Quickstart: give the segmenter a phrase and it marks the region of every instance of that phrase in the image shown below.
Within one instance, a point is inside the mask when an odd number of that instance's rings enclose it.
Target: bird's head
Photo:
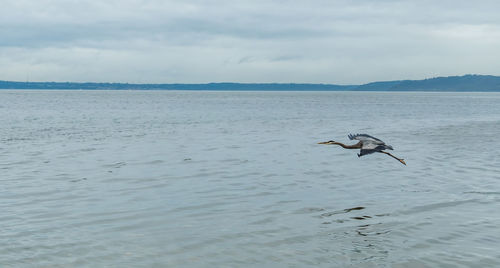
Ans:
[[[332,140],[324,142],[319,142],[318,144],[332,145],[337,143],[336,142]]]

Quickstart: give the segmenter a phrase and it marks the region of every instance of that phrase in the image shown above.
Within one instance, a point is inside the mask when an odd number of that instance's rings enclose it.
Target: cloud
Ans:
[[[0,18],[0,80],[25,80],[27,76],[36,81],[96,81],[168,83],[172,82],[213,82],[224,81],[247,82],[300,82],[353,84],[377,80],[419,78],[441,75],[452,75],[468,73],[500,74],[496,65],[500,58],[500,18],[497,14],[500,4],[495,1],[388,1],[362,1],[318,0],[309,1],[277,0],[271,1],[255,0],[230,1],[226,0],[190,1],[128,0],[116,1],[19,0],[15,1],[1,1]]]

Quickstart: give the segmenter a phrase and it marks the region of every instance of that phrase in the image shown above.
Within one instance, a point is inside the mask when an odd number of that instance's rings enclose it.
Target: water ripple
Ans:
[[[22,91],[1,91],[0,110],[6,111],[0,119],[0,168],[1,172],[0,207],[0,267],[130,267],[488,267],[500,266],[498,222],[500,205],[500,161],[492,147],[500,130],[500,94],[448,93],[262,92]],[[320,146],[317,142],[330,139],[349,142],[345,134],[351,131],[368,132],[388,142],[409,163],[406,167],[376,154],[360,158],[352,151],[330,146]]]

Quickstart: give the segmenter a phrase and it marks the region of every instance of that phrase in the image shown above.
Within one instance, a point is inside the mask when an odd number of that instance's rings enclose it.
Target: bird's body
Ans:
[[[338,145],[346,149],[360,149],[360,154],[359,152],[358,157],[369,154],[377,152],[386,154],[396,159],[402,163],[402,164],[407,165],[403,159],[398,158],[391,154],[382,150],[393,150],[393,147],[384,143],[382,140],[366,134],[349,134],[348,136],[350,140],[358,140],[359,142],[353,145],[346,145],[335,141],[321,142],[318,144]]]

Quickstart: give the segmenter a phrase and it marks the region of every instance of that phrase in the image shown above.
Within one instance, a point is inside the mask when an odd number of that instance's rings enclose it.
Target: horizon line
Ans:
[[[227,84],[258,85],[267,85],[271,84],[280,85],[305,85],[348,86],[360,86],[375,83],[393,82],[412,81],[420,81],[433,79],[446,78],[451,78],[472,76],[495,77],[500,77],[500,76],[483,74],[465,74],[463,75],[439,76],[417,79],[407,79],[385,80],[377,80],[365,83],[355,84],[346,84],[324,83],[302,82],[231,82],[227,81],[217,82],[207,82],[195,83],[183,82],[161,83],[152,83],[148,82],[144,83],[130,82],[95,82],[91,81],[83,82],[61,81],[24,81],[4,80],[0,80],[0,82],[17,83],[49,83],[62,84],[66,83],[77,84],[111,84],[134,85],[198,85],[221,84]]]

